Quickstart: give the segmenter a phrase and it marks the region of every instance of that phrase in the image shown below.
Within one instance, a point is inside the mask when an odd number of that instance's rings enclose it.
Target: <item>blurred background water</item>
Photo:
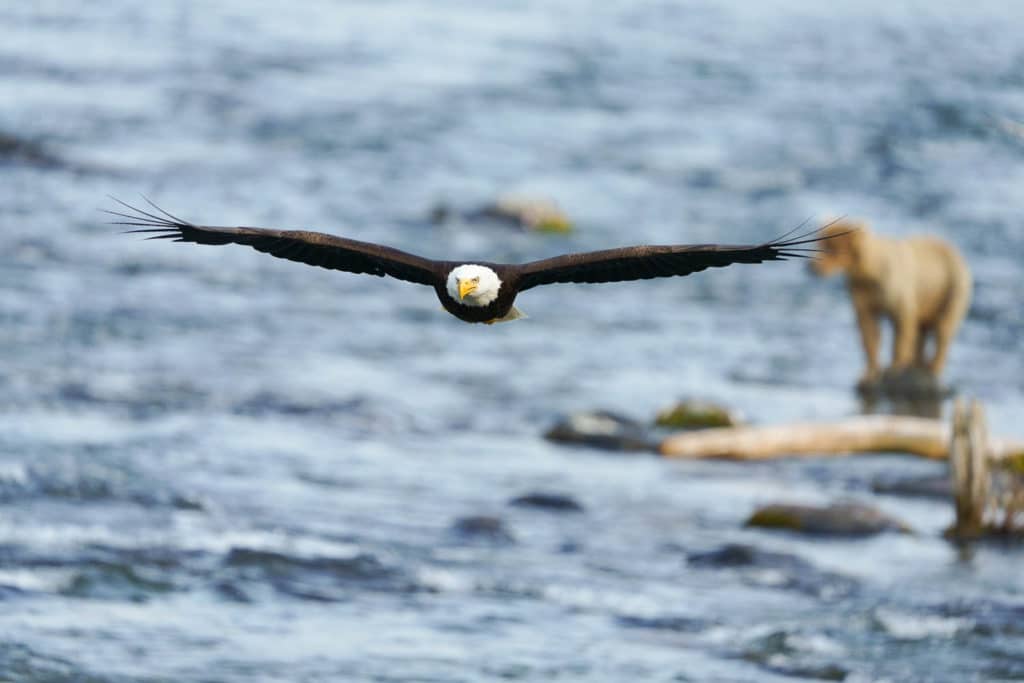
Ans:
[[[718,399],[762,423],[857,414],[852,386],[863,365],[842,283],[815,281],[795,262],[731,268],[683,279],[531,290],[517,302],[532,318],[495,327],[466,325],[442,312],[428,288],[301,267],[243,249],[146,243],[106,225],[107,194],[135,201],[141,193],[196,222],[314,228],[434,256],[517,260],[632,243],[760,241],[827,214],[865,217],[886,234],[935,233],[959,244],[976,273],[975,303],[952,353],[946,377],[962,392],[985,400],[994,433],[1020,437],[1024,390],[1021,258],[1024,254],[1024,11],[1010,2],[581,2],[214,2],[140,3],[112,0],[101,3],[8,3],[0,10],[0,132],[6,135],[0,185],[0,679],[16,681],[475,681],[479,680],[906,681],[1024,680],[1024,555],[1013,547],[984,546],[965,556],[939,537],[953,515],[950,503],[872,494],[875,475],[942,473],[941,466],[894,456],[755,464],[681,463],[556,447],[539,436],[560,413],[601,406],[645,418],[683,394]],[[830,502],[845,497],[868,501],[912,524],[918,534],[823,542],[744,529],[741,524],[758,502]],[[554,197],[580,225],[573,235],[556,237],[426,220],[435,202],[473,207],[508,191]],[[757,568],[704,569],[686,557],[740,542],[785,559]],[[564,514],[507,505],[516,496],[536,489],[568,494],[584,511]]]

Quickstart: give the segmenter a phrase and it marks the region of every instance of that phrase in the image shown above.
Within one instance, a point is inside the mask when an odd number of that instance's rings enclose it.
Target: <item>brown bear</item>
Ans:
[[[816,274],[823,277],[845,271],[868,366],[858,385],[863,387],[876,383],[882,375],[879,361],[880,319],[888,319],[894,328],[891,371],[897,373],[919,367],[937,379],[944,366],[950,344],[968,309],[972,290],[971,272],[957,249],[946,241],[932,236],[912,236],[900,239],[889,238],[873,233],[864,222],[843,219],[829,224],[822,231],[831,238],[821,243],[821,250],[809,265]],[[926,353],[928,336],[934,336],[934,349],[930,356]]]

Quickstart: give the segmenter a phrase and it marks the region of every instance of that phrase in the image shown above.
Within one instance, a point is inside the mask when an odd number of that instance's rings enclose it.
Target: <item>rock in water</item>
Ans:
[[[554,442],[578,444],[607,450],[630,451],[655,451],[658,441],[642,423],[609,411],[592,411],[572,414],[558,422],[545,433],[545,438]]]
[[[516,497],[509,502],[510,506],[529,507],[561,512],[581,512],[585,509],[581,504],[569,495],[559,493],[541,492],[533,492]]]
[[[470,222],[487,222],[500,223],[535,232],[566,233],[573,231],[573,223],[554,201],[543,198],[513,195],[505,195],[492,202],[472,211],[460,212],[441,202],[431,210],[430,218],[433,223],[445,223],[454,216]]]
[[[839,596],[849,595],[857,590],[857,583],[849,577],[818,569],[811,563],[796,556],[763,550],[753,546],[732,543],[710,551],[692,553],[687,556],[687,565],[693,569],[737,571],[751,585],[772,587],[797,591],[823,598],[834,599]]]
[[[0,161],[12,161],[45,168],[54,168],[64,166],[64,161],[54,155],[39,142],[0,132]]]
[[[921,477],[903,478],[892,478],[884,477],[876,479],[872,484],[872,490],[876,493],[900,496],[949,500],[953,494],[952,483],[948,474],[940,474]]]
[[[726,407],[715,403],[698,399],[684,399],[659,412],[656,417],[655,424],[660,427],[680,429],[695,429],[719,427],[732,427],[742,425],[743,421],[733,412]]]
[[[554,201],[547,199],[513,195],[506,195],[498,198],[493,205],[484,209],[486,215],[496,218],[517,221],[523,228],[536,231],[566,233],[572,231],[572,223],[568,216],[562,211]]]
[[[886,515],[875,508],[857,503],[842,503],[826,506],[814,506],[779,504],[768,505],[757,509],[746,522],[746,526],[788,530],[808,534],[842,536],[866,536],[888,531],[912,532],[910,528],[902,522]]]
[[[914,367],[898,371],[889,369],[882,373],[877,381],[858,384],[857,389],[858,393],[866,399],[917,400],[940,400],[953,395],[953,390],[949,387],[942,385],[938,379],[923,368]]]
[[[474,515],[459,518],[452,524],[451,531],[456,535],[465,539],[479,540],[505,544],[514,542],[514,537],[500,518],[486,515]]]
[[[767,553],[749,545],[732,543],[711,551],[692,553],[687,556],[687,562],[690,566],[711,568],[740,567],[753,566],[766,563],[770,566],[777,566],[779,558],[784,557],[780,554],[774,553]]]

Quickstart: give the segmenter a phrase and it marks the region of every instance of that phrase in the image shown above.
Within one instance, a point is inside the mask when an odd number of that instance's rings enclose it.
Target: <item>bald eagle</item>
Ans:
[[[804,257],[816,249],[808,246],[825,239],[818,230],[798,236],[785,235],[774,241],[753,245],[689,245],[633,246],[591,252],[567,254],[521,264],[481,262],[471,263],[433,260],[382,245],[358,241],[317,232],[246,227],[218,227],[197,225],[178,218],[147,200],[155,214],[112,198],[131,213],[106,211],[121,219],[113,223],[135,227],[130,233],[156,233],[151,238],[212,245],[241,244],[280,258],[335,270],[395,278],[432,287],[444,308],[458,319],[472,323],[496,323],[526,317],[513,305],[519,293],[537,286],[556,283],[603,283],[686,275],[713,267]]]

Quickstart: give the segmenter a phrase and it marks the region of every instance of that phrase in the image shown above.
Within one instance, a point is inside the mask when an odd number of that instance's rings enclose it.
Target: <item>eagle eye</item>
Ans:
[[[479,275],[478,277],[474,277],[472,281],[475,283],[479,283],[480,279]]]

